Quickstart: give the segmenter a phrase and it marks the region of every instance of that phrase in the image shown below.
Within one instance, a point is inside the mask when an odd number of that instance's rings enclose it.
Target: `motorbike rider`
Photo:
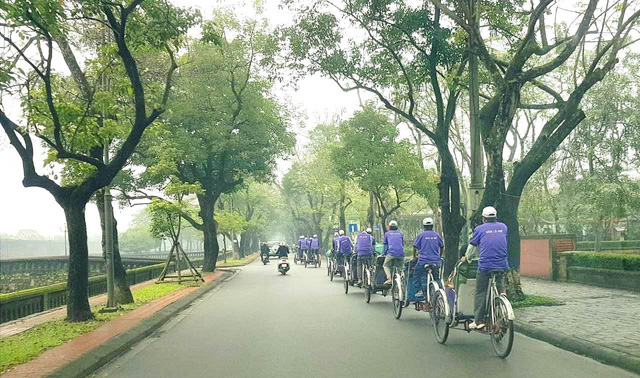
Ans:
[[[371,265],[375,245],[376,241],[372,234],[372,229],[367,227],[366,231],[359,234],[356,239],[357,265],[358,285],[362,285],[363,270],[363,266],[367,266]]]
[[[383,266],[383,268],[387,276],[387,280],[383,283],[386,285],[392,284],[392,268],[395,267],[400,270],[402,270],[404,266],[404,259],[405,255],[404,250],[404,236],[398,229],[397,221],[393,220],[389,222],[389,231],[385,232],[383,243],[383,251],[382,255],[386,257]]]
[[[421,280],[426,274],[425,266],[428,265],[432,266],[432,271],[433,279],[443,288],[441,280],[440,282],[439,268],[441,264],[440,251],[445,246],[441,236],[437,232],[433,231],[434,224],[432,218],[428,217],[423,219],[423,225],[424,231],[417,236],[413,244],[414,253],[414,257],[418,257],[413,276],[414,286],[419,289],[416,295],[424,295],[423,287],[421,285]]]
[[[285,242],[280,242],[280,244],[276,252],[276,255],[280,258],[287,258],[289,253],[289,249],[288,246],[285,245]]]
[[[319,254],[319,240],[317,234],[314,234],[312,240],[311,238],[310,248],[311,252],[315,257],[316,261],[318,261],[320,259]]]
[[[268,262],[269,254],[269,247],[267,243],[265,241],[261,246],[261,250],[260,248],[261,254],[261,258],[264,259],[266,258]]]
[[[500,295],[506,295],[504,284],[503,272],[509,268],[507,249],[507,237],[508,229],[505,224],[497,221],[497,212],[494,207],[488,206],[483,209],[482,214],[483,224],[476,227],[469,245],[476,246],[479,252],[479,256],[478,269],[476,275],[476,291],[474,303],[474,322],[470,323],[469,329],[481,329],[485,327],[483,319],[486,313],[486,295],[491,272],[500,272],[496,278],[496,285]],[[467,261],[467,257],[463,256],[460,261],[463,262]]]
[[[344,234],[344,230],[339,230],[338,247],[337,260],[338,266],[344,265],[344,258],[350,258],[352,251],[353,246],[350,238]]]

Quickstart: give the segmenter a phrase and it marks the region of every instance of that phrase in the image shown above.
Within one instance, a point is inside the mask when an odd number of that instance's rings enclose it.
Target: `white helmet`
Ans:
[[[284,240],[283,242],[282,240],[280,243],[280,246],[284,246],[285,244]]]
[[[433,219],[431,217],[428,217],[424,218],[422,223],[423,225],[424,226],[433,225]]]
[[[314,233],[313,238],[317,238],[317,234],[315,234]]]
[[[366,230],[367,233],[372,233],[372,230],[369,226]]]
[[[301,234],[300,239],[304,239],[304,235],[302,235]]]
[[[338,237],[336,236],[339,236],[339,234],[340,233],[336,232],[335,231],[334,236]]]
[[[393,220],[389,222],[389,226],[392,227],[397,227],[398,225],[397,221]]]
[[[497,217],[497,211],[494,207],[490,206],[486,207],[485,207],[482,212],[482,216],[485,218],[493,218]]]
[[[342,236],[344,235],[344,230],[339,230],[339,235]]]

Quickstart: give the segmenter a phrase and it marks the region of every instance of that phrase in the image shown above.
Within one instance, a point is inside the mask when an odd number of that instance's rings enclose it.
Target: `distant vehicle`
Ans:
[[[288,259],[283,257],[284,258],[279,258],[278,271],[283,275],[285,275],[288,271],[290,268],[288,261]]]
[[[279,248],[281,241],[268,241],[266,242],[270,249],[270,257],[276,257],[276,253],[278,248]]]

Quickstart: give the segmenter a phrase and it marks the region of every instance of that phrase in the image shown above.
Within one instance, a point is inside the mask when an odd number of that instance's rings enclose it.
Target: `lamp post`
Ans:
[[[469,38],[469,97],[470,113],[471,155],[471,181],[467,209],[467,216],[470,218],[477,209],[480,203],[484,190],[484,162],[479,121],[479,93],[478,70],[478,57],[473,51],[473,47],[472,38]],[[469,0],[472,17],[471,22],[473,28],[477,27],[479,20],[478,0]]]
[[[104,220],[106,266],[107,274],[107,308],[113,308],[116,306],[114,292],[114,257],[113,250],[114,246],[113,241],[113,230],[112,197],[109,186],[104,187],[104,212],[105,222]],[[108,152],[109,143],[105,141],[104,146],[104,163],[109,165],[109,150]]]

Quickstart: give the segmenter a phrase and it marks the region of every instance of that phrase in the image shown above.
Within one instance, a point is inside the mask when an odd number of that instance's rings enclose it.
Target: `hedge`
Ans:
[[[625,240],[623,241],[601,241],[601,250],[629,249],[635,248],[640,249],[640,240]],[[576,244],[578,250],[595,250],[595,241],[581,241]]]
[[[571,260],[571,265],[590,268],[594,268],[629,271],[640,271],[640,255],[607,253],[587,252],[582,252],[580,253],[573,253]]]

